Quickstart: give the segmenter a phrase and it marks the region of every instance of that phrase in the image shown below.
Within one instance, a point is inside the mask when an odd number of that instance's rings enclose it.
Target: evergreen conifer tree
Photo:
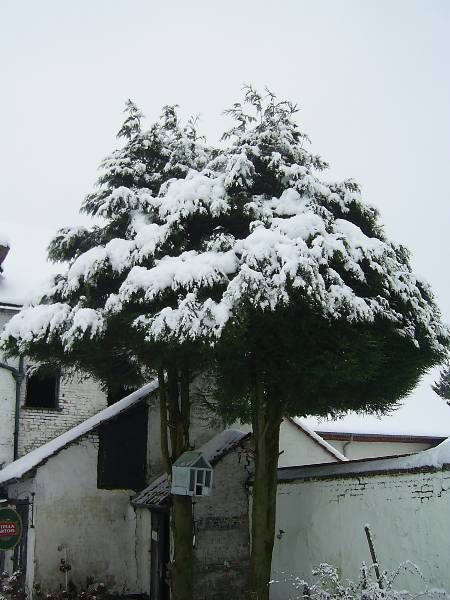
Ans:
[[[435,392],[443,399],[450,403],[450,365],[446,365],[441,371],[439,379],[432,387]]]
[[[243,103],[236,103],[229,112],[236,124],[225,136],[225,147],[209,153],[194,151],[198,163],[158,182],[159,187],[139,192],[140,207],[129,201],[123,213],[125,223],[117,235],[80,253],[44,303],[26,310],[10,321],[3,342],[14,352],[51,352],[53,344],[61,347],[66,355],[89,355],[92,345],[105,349],[122,335],[128,365],[149,365],[160,372],[161,402],[172,422],[172,448],[185,448],[188,437],[188,381],[193,371],[209,366],[215,378],[217,409],[230,420],[237,417],[252,422],[255,442],[250,597],[267,599],[274,532],[279,430],[283,415],[330,415],[352,410],[379,412],[391,407],[413,388],[425,370],[441,361],[447,352],[448,336],[429,287],[412,273],[407,250],[389,241],[382,232],[376,209],[364,204],[354,181],[328,183],[319,176],[327,164],[308,150],[308,140],[295,122],[296,107],[247,87]],[[107,216],[117,185],[111,195],[85,202],[96,207],[92,214]],[[188,574],[190,555],[175,556],[175,567]],[[189,506],[182,504],[180,526],[190,527]],[[168,162],[176,169],[186,161],[175,159]],[[178,587],[173,598],[189,598]],[[59,247],[71,245],[64,235]]]
[[[125,143],[102,163],[97,189],[84,200],[81,210],[101,222],[90,228],[63,228],[49,244],[49,259],[67,263],[66,272],[55,279],[54,284],[35,305],[24,309],[9,323],[3,337],[8,352],[29,355],[44,370],[56,367],[91,374],[102,382],[110,398],[117,400],[125,387],[137,387],[154,374],[158,375],[161,406],[161,447],[164,463],[169,476],[172,463],[189,448],[190,381],[201,368],[202,350],[192,343],[179,347],[146,339],[145,331],[133,325],[134,321],[148,311],[160,309],[172,298],[152,300],[137,298],[129,303],[124,311],[113,310],[114,301],[125,279],[132,273],[139,273],[153,267],[167,255],[181,253],[197,243],[197,231],[189,227],[190,213],[180,202],[178,208],[164,205],[163,199],[168,182],[185,176],[192,169],[200,169],[207,163],[208,151],[197,137],[195,120],[180,126],[175,107],[166,106],[159,121],[146,132],[141,127],[142,115],[133,102],[127,101],[125,120],[118,134]],[[173,497],[172,513],[174,558],[171,574],[173,598],[191,600],[193,583],[192,550],[192,503],[190,497]]]

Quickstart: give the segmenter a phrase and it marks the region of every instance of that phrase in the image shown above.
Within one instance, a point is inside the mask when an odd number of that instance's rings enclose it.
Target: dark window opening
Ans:
[[[107,402],[108,406],[113,404],[119,401],[127,396],[136,390],[137,388],[130,387],[124,386],[120,386],[113,389],[109,389],[107,393]]]
[[[147,431],[148,415],[148,407],[144,402],[121,414],[116,419],[99,426],[99,439],[97,483],[99,489],[130,489],[138,491],[143,489],[146,484]]]
[[[59,375],[56,375],[35,373],[27,378],[26,389],[25,406],[35,408],[58,409],[59,383]]]

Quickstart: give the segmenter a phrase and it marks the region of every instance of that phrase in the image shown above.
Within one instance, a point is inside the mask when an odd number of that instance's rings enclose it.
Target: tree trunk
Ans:
[[[165,375],[163,369],[158,369],[158,389],[160,408],[160,435],[161,451],[164,468],[169,477],[171,476],[171,459],[169,450],[168,431],[167,399]]]
[[[252,545],[250,571],[250,600],[269,600],[269,586],[275,530],[277,479],[277,471],[279,452],[279,436],[282,417],[281,407],[276,397],[268,399],[262,383],[258,383],[253,411],[252,425],[255,442],[255,471],[252,500]]]
[[[192,498],[189,496],[180,496],[174,495],[172,498],[172,513],[173,559],[171,573],[171,600],[192,600],[193,596],[193,537]]]
[[[180,496],[174,495],[172,499],[171,522],[173,541],[173,558],[170,571],[170,578],[171,600],[192,600],[193,594],[193,527],[192,498],[188,496]],[[167,412],[166,416],[161,415],[162,425],[166,423],[169,431],[171,456],[170,463],[172,464],[186,451],[190,449],[189,434],[189,422],[190,414],[188,376],[184,372],[180,378],[177,368],[167,368],[167,382],[165,386],[164,405]],[[171,479],[171,468],[169,474]],[[163,448],[163,453],[167,451]]]

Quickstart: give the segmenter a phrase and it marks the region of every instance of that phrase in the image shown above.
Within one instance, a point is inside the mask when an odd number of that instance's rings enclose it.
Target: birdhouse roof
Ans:
[[[189,467],[205,469],[212,469],[211,465],[200,451],[187,451],[176,460],[173,465],[175,467]]]

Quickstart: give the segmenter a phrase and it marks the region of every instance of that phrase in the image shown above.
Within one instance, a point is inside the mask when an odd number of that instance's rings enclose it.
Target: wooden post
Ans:
[[[383,587],[381,575],[373,543],[370,527],[369,525],[365,525],[365,531],[369,547],[370,552],[378,583],[380,589],[383,589]]]

